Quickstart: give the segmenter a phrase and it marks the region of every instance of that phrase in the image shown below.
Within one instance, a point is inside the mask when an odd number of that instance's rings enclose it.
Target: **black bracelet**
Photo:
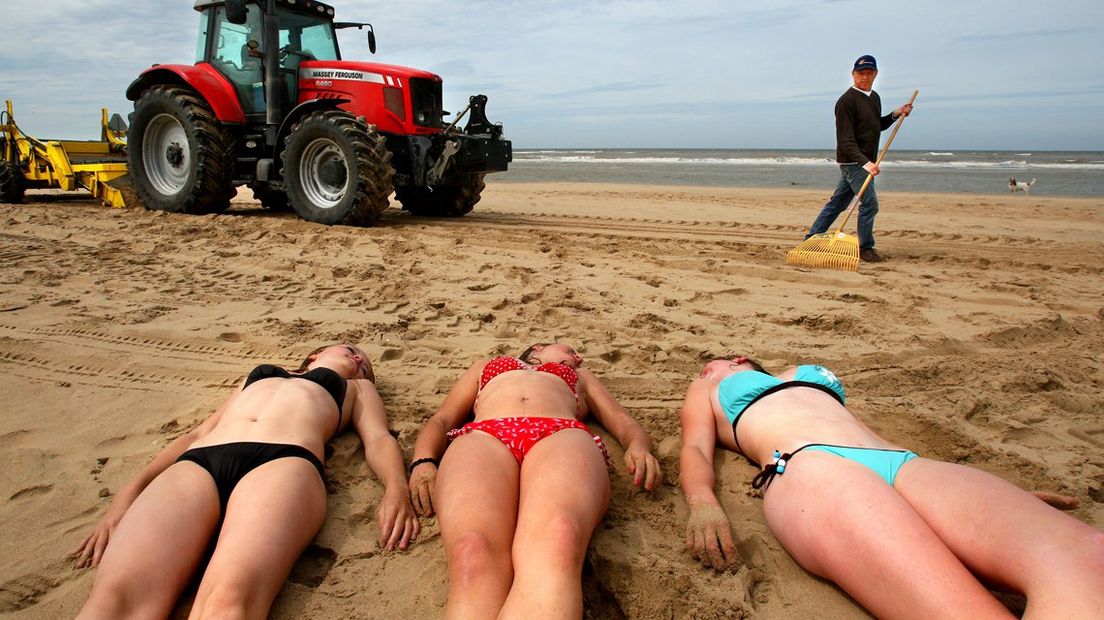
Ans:
[[[411,472],[419,465],[426,463],[432,463],[437,467],[439,463],[439,458],[429,457],[417,459],[411,463],[409,467],[409,471]]]

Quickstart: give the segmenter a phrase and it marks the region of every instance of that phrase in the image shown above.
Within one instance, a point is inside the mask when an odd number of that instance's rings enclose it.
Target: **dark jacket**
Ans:
[[[855,163],[861,165],[876,160],[880,134],[894,123],[892,113],[882,117],[880,98],[874,91],[868,96],[852,86],[836,101],[835,109],[837,149],[836,156],[838,164]]]

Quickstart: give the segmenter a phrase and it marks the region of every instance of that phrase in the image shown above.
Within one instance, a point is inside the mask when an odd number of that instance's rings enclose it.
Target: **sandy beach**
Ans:
[[[848,389],[849,406],[878,433],[923,455],[980,467],[1026,488],[1074,495],[1082,503],[1073,516],[1104,528],[1104,199],[880,193],[877,245],[891,260],[849,273],[786,266],[784,252],[798,243],[828,191],[495,182],[492,176],[483,200],[467,218],[423,220],[391,208],[376,228],[325,227],[264,210],[243,190],[225,215],[196,217],[138,210],[110,210],[83,196],[29,195],[26,205],[0,205],[0,394],[5,402],[0,424],[0,554],[0,613],[15,618],[72,618],[89,592],[94,572],[73,569],[65,556],[89,531],[114,493],[172,439],[202,421],[257,362],[293,364],[318,344],[357,341],[371,354],[393,429],[408,459],[418,430],[462,371],[479,356],[519,351],[534,341],[562,340],[578,347],[588,365],[653,436],[667,484],[650,496],[636,492],[622,465],[620,447],[603,431],[615,462],[612,507],[590,546],[583,577],[588,618],[861,618],[867,615],[839,589],[802,571],[770,533],[749,483],[756,469],[732,453],[717,457],[718,494],[732,520],[743,563],[727,572],[705,571],[683,548],[686,507],[678,490],[679,406],[684,390],[705,359],[728,352],[753,354],[774,370],[796,363],[823,363],[838,372]],[[326,462],[329,502],[327,522],[275,602],[273,618],[432,618],[444,615],[447,566],[435,521],[426,519],[420,542],[406,553],[383,554],[375,546],[375,509],[383,490],[364,462],[358,438],[349,433],[334,440]],[[1023,600],[1009,595],[1002,600],[1017,610]]]

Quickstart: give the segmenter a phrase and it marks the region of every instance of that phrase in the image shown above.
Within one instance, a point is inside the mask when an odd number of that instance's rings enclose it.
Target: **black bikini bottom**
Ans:
[[[182,454],[176,461],[191,461],[204,468],[213,478],[219,495],[220,505],[220,514],[224,515],[231,494],[240,480],[252,470],[264,464],[277,459],[291,457],[304,459],[313,464],[322,478],[324,471],[324,466],[314,453],[299,445],[250,442],[236,442],[191,449]]]

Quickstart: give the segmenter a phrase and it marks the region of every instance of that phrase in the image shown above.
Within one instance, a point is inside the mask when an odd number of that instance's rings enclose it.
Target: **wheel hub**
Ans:
[[[320,182],[330,187],[337,188],[344,187],[347,179],[347,168],[346,170],[344,159],[330,158],[320,164],[318,174]]]
[[[345,154],[335,142],[326,138],[318,138],[309,143],[303,151],[298,170],[302,188],[306,196],[316,208],[329,209],[335,207],[344,197],[348,188],[349,173]]]
[[[141,139],[142,159],[146,174],[153,189],[166,196],[172,196],[183,190],[188,183],[192,162],[187,133],[179,120],[171,114],[163,113],[156,116],[148,123]]]
[[[176,143],[174,143],[169,145],[166,151],[166,159],[170,166],[174,168],[179,168],[183,165],[184,159],[184,150],[182,146]]]

